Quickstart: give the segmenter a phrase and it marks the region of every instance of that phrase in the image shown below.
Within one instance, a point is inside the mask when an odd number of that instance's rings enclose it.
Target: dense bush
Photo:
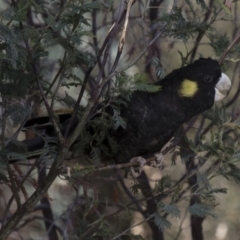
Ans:
[[[219,204],[218,195],[227,193],[228,189],[214,184],[215,177],[219,182],[223,178],[240,182],[239,155],[239,109],[238,104],[239,85],[238,73],[239,63],[238,28],[237,13],[239,8],[237,2],[213,0],[164,1],[160,0],[146,1],[137,0],[119,1],[95,1],[73,0],[45,1],[7,0],[1,2],[0,43],[1,142],[1,168],[0,173],[1,187],[1,222],[0,239],[5,239],[16,232],[25,239],[30,239],[27,232],[21,229],[27,229],[29,222],[37,219],[40,227],[43,222],[47,231],[37,230],[41,240],[46,235],[51,239],[151,239],[184,239],[184,222],[190,212],[190,227],[193,239],[203,239],[204,232],[202,226],[204,219],[218,216],[218,211],[214,208]],[[120,95],[130,99],[133,90],[152,92],[157,88],[147,84],[161,78],[174,69],[185,65],[202,56],[213,58],[220,61],[230,77],[234,79],[233,88],[228,98],[224,103],[213,108],[179,129],[169,146],[163,150],[165,157],[165,165],[171,165],[166,169],[154,169],[154,173],[147,169],[148,174],[143,173],[141,178],[135,180],[129,173],[129,168],[134,163],[117,165],[112,162],[104,166],[100,157],[100,149],[108,153],[102,142],[109,128],[125,124],[118,111],[119,100],[114,97]],[[45,141],[45,147],[36,160],[28,160],[29,154],[19,140],[19,134],[23,129],[26,119],[49,115],[56,133],[55,137],[42,136]],[[54,202],[46,193],[58,176],[68,182],[74,192],[72,198],[61,214],[53,214]],[[72,134],[67,139],[62,135],[58,123],[59,119],[58,115],[71,112],[81,120]],[[115,101],[116,108],[112,117],[104,115],[91,123],[96,133],[94,140],[85,128],[93,115],[101,113],[110,101]],[[139,235],[132,232],[133,226],[144,226],[144,230]],[[83,155],[87,144],[95,142],[88,156]],[[58,152],[51,148],[51,142],[58,142],[60,147]],[[39,208],[42,212],[42,216],[38,217],[34,214]],[[108,139],[114,150],[115,144],[114,139]],[[141,221],[134,216],[138,213],[142,215]],[[13,164],[9,164],[9,160],[20,160]],[[68,160],[68,166],[63,165],[64,160]],[[81,142],[75,142],[81,134]],[[66,191],[62,190],[59,194],[66,195]],[[68,148],[75,143],[70,153]],[[31,139],[31,134],[27,132],[27,138]],[[151,178],[157,174],[158,178]]]

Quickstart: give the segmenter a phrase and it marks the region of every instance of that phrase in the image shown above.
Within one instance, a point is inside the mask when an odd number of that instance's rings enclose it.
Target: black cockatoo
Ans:
[[[133,92],[130,100],[125,104],[120,104],[119,112],[121,117],[126,123],[125,127],[120,126],[117,128],[110,128],[107,135],[116,141],[117,147],[110,155],[117,162],[126,162],[134,157],[139,156],[145,157],[160,151],[163,146],[171,139],[176,131],[183,123],[188,121],[194,116],[211,108],[215,102],[223,99],[229,91],[231,86],[231,82],[227,76],[222,72],[220,66],[217,61],[209,58],[207,59],[201,58],[193,63],[173,71],[163,79],[153,84],[159,87],[159,91],[153,93],[140,91]],[[45,125],[50,119],[46,117],[29,120],[25,126],[37,129],[42,129],[46,128],[45,135],[54,136],[54,131],[51,125]],[[27,152],[38,151],[38,154],[28,154],[33,157],[39,154],[39,150],[44,147],[44,141],[40,136],[36,135],[35,139],[26,140],[21,143],[25,144]],[[70,116],[65,115],[59,118],[59,123],[63,132],[68,125]],[[86,130],[94,135],[93,129],[86,124]],[[104,158],[106,155],[106,148],[99,154]],[[105,139],[101,143],[109,146],[109,142]],[[107,108],[104,110],[111,115],[112,111]],[[70,134],[77,122],[76,118],[70,132]],[[77,141],[81,143],[81,135]],[[58,145],[53,145],[57,149]],[[99,117],[98,113],[95,118]],[[109,151],[112,150],[108,147]]]

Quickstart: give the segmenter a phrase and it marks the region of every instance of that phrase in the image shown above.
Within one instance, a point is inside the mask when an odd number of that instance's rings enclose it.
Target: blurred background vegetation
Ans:
[[[0,65],[1,123],[0,218],[1,224],[0,239],[163,239],[167,240],[188,239],[239,239],[240,227],[239,183],[240,179],[239,117],[239,92],[240,88],[239,73],[240,49],[238,44],[239,36],[239,1],[223,0],[187,0],[183,1],[163,0],[130,0],[126,1],[110,0],[0,0]],[[220,103],[197,118],[194,123],[186,123],[182,131],[188,129],[182,142],[165,152],[164,169],[153,168],[146,166],[144,170],[148,178],[141,182],[130,175],[127,167],[120,170],[114,169],[114,164],[107,169],[102,166],[98,156],[97,149],[88,156],[81,155],[81,146],[76,147],[70,156],[59,157],[59,153],[52,153],[48,146],[53,139],[46,138],[46,150],[38,159],[28,161],[24,152],[15,151],[24,147],[17,141],[27,138],[31,140],[31,134],[22,131],[26,119],[49,115],[52,122],[58,114],[81,112],[80,119],[86,115],[91,105],[119,94],[129,95],[135,89],[147,91],[145,83],[153,82],[160,79],[173,70],[192,62],[200,57],[210,57],[222,63],[222,68],[231,79],[233,87],[224,103]],[[21,161],[10,165],[7,160],[15,158]],[[121,124],[119,117],[116,124]],[[8,148],[8,144],[15,147]]]

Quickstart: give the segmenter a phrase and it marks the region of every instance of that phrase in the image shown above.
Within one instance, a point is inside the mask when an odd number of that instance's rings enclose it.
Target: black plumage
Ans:
[[[211,59],[200,59],[192,64],[174,71],[163,79],[155,84],[161,86],[161,90],[155,93],[139,92],[134,92],[130,102],[127,107],[122,107],[121,116],[127,120],[127,126],[125,130],[121,128],[112,132],[120,146],[120,149],[114,157],[120,161],[127,161],[133,157],[141,155],[145,157],[160,151],[163,146],[171,139],[181,124],[189,120],[196,115],[211,108],[214,104],[215,86],[221,76],[221,69],[218,63]],[[197,82],[198,88],[197,92],[191,97],[183,97],[179,92],[182,82],[186,79]],[[206,81],[210,76],[211,80]]]
[[[126,122],[126,128],[120,127],[108,130],[108,136],[114,139],[118,145],[118,150],[112,153],[113,158],[118,162],[125,162],[136,156],[141,156],[145,157],[160,151],[163,146],[171,139],[181,124],[188,121],[194,116],[211,108],[214,103],[216,85],[221,77],[222,72],[218,62],[209,58],[207,59],[200,58],[200,59],[189,65],[173,71],[163,79],[153,84],[160,86],[160,91],[153,93],[137,91],[133,92],[131,99],[127,104],[120,105],[120,115]],[[29,151],[32,151],[43,147],[44,142],[38,137],[38,139],[24,141]],[[40,120],[35,119],[28,121],[27,126],[37,124],[43,121],[48,122],[47,117]],[[68,123],[68,116],[66,116],[60,121],[63,133]],[[45,134],[50,135],[54,135],[53,127],[47,126]],[[106,148],[101,154],[106,157]],[[77,122],[75,118],[73,129]],[[45,128],[44,125],[36,128]],[[107,141],[103,141],[104,144],[108,145]],[[81,141],[81,136],[76,145]],[[112,112],[107,108],[106,112]],[[85,131],[92,131],[92,128]]]

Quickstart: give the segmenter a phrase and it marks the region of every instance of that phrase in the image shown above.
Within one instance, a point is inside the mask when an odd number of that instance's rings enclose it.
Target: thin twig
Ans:
[[[18,190],[19,190],[16,185],[10,165],[7,158],[5,157],[6,166],[7,170],[11,185],[10,187],[12,192],[12,198],[15,199],[18,208],[21,208],[21,203],[19,194]],[[6,144],[5,141],[5,132],[7,120],[7,111],[6,111],[8,104],[8,97],[3,96],[3,100],[2,98],[3,104],[3,109],[1,129],[2,134],[1,135],[1,148],[4,149]],[[11,203],[10,203],[7,209],[8,210],[10,209]]]
[[[57,137],[59,141],[60,146],[63,146],[64,142],[65,142],[63,136],[55,118],[52,110],[50,106],[44,93],[44,91],[41,83],[37,73],[36,68],[34,64],[32,64],[33,71],[35,75],[37,82],[39,90],[43,100],[48,113]]]
[[[219,64],[222,64],[223,61],[227,55],[231,50],[234,46],[235,45],[239,42],[240,38],[240,32],[234,39],[228,47],[227,50],[223,53],[221,57],[220,56]]]
[[[4,227],[7,217],[8,212],[9,214],[10,207],[14,199],[13,194],[12,196],[9,200],[3,215],[3,222],[1,226],[1,230]],[[35,168],[37,160],[34,163],[29,169],[25,175],[22,179],[21,181],[17,186],[17,188],[20,188],[30,175],[34,168]]]
[[[112,67],[110,71],[110,73],[115,71],[116,68],[122,53],[126,37],[127,28],[129,20],[130,10],[132,6],[136,0],[129,0],[128,5],[127,3],[127,8],[126,12],[125,19],[122,30],[122,33],[120,37],[118,49],[116,57]]]
[[[92,71],[102,55],[106,47],[110,45],[111,40],[115,32],[115,30],[122,18],[124,13],[124,8],[120,6],[122,6],[122,4],[126,4],[123,2],[119,2],[121,3],[120,5],[119,14],[117,19],[110,29],[108,34],[104,41],[100,50],[99,51],[95,61],[93,65],[89,67],[89,68],[86,73],[84,79],[80,92],[73,111],[68,127],[65,132],[65,137],[68,136],[70,130],[74,119],[75,118],[79,108],[80,103],[83,97],[84,92],[90,77],[90,75]],[[103,69],[105,65],[103,61],[102,66],[101,70],[100,68],[98,80],[102,77]],[[91,99],[94,101],[96,101],[96,99]],[[92,108],[94,106],[93,104]],[[101,75],[100,73],[101,71]]]

